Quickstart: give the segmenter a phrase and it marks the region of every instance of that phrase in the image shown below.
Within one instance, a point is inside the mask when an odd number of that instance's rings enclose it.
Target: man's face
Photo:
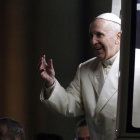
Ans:
[[[89,131],[87,126],[83,126],[77,129],[77,140],[90,140],[90,138]]]
[[[92,46],[95,54],[100,61],[103,61],[108,59],[112,57],[119,51],[120,47],[120,32],[118,32],[114,29],[113,24],[111,21],[109,21],[102,19],[97,19],[91,23],[90,27],[91,43]]]

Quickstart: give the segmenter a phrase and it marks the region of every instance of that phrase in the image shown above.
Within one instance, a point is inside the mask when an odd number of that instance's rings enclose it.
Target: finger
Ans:
[[[40,73],[46,70],[44,66],[42,65],[40,65],[39,70]]]
[[[48,63],[48,64],[51,69],[55,69],[53,67],[53,60],[51,58]]]
[[[42,55],[41,59],[39,63],[39,70],[40,72],[45,71],[46,67],[47,63],[46,65],[45,55]]]
[[[46,66],[48,65],[46,61],[46,57],[45,53],[42,57],[42,63],[45,67]]]
[[[54,69],[53,64],[53,60],[51,59],[50,61],[50,65],[52,69]]]
[[[42,66],[42,57],[41,57],[38,63],[37,68],[39,70],[39,72]]]
[[[41,69],[39,70],[40,74],[46,70],[43,69]]]

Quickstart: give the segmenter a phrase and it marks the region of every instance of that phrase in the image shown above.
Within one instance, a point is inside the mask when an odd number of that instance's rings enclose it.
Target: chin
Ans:
[[[101,61],[105,61],[107,59],[103,56],[97,56],[97,58]]]

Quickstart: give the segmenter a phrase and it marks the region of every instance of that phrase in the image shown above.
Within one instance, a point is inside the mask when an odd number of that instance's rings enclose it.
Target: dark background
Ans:
[[[40,103],[39,96],[41,88],[43,83],[38,73],[38,63],[42,54],[46,54],[47,58],[53,58],[56,75],[57,78],[64,87],[67,87],[69,83],[73,78],[77,68],[78,64],[92,57],[93,55],[89,42],[88,28],[90,23],[95,16],[104,12],[111,12],[112,1],[110,0],[56,0],[5,0],[1,1],[0,8],[1,9],[0,16],[0,53],[0,117],[8,116],[16,119],[23,125],[25,130],[26,140],[34,138],[34,135],[40,132],[50,132],[61,134],[65,140],[72,140],[74,136],[74,127],[78,118],[67,118],[46,108]]]

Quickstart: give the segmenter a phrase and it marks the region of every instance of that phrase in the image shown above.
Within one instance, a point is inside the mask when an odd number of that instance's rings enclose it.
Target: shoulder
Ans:
[[[82,62],[79,66],[80,69],[87,69],[93,67],[91,68],[95,68],[99,63],[99,60],[95,57],[92,58],[84,62]]]
[[[95,57],[92,58],[86,61],[81,63],[80,65],[83,67],[90,66],[95,64],[99,62],[97,58]]]

